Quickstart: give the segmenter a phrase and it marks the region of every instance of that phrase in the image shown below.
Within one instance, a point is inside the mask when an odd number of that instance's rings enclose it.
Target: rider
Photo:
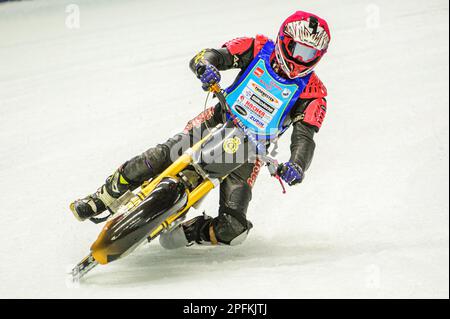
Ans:
[[[190,61],[190,68],[201,81],[204,90],[208,90],[211,86],[220,81],[220,71],[235,68],[242,69],[234,83],[240,83],[246,75],[246,70],[254,61],[265,54],[267,61],[267,66],[287,83],[299,83],[304,80],[304,85],[285,120],[285,124],[293,126],[290,161],[279,165],[278,172],[282,179],[290,185],[301,183],[312,159],[315,146],[314,135],[321,127],[326,111],[326,88],[313,70],[326,52],[330,39],[330,32],[326,21],[316,15],[298,10],[282,23],[275,43],[263,35],[258,35],[254,38],[244,37],[231,40],[218,49],[204,49]],[[245,239],[252,225],[246,218],[247,210],[252,194],[252,188],[261,166],[261,162],[246,163],[230,174],[220,185],[220,203],[218,216],[213,218],[204,214],[196,217],[182,224],[167,235],[160,238],[162,245],[167,248],[177,248],[195,243],[202,244],[220,244],[231,245],[238,244]],[[174,161],[170,156],[173,146],[184,138],[192,139],[194,131],[214,127],[223,121],[221,106],[219,104],[206,110],[187,123],[183,132],[131,159],[120,166],[95,193],[71,204],[71,209],[77,219],[85,220],[104,212],[110,204],[128,190],[136,189],[145,181],[159,174]]]

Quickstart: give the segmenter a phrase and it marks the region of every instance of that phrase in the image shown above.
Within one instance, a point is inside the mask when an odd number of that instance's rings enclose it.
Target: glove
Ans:
[[[203,90],[208,91],[212,85],[216,84],[216,83],[220,82],[221,78],[220,72],[219,71],[215,66],[211,64],[207,64],[202,61],[200,61],[196,66],[195,70],[196,70],[197,79],[198,77],[202,83],[202,86]]]
[[[302,182],[304,175],[302,168],[297,164],[293,162],[286,162],[288,163],[281,164],[279,165],[278,170],[278,174],[289,186],[293,186],[294,185]]]

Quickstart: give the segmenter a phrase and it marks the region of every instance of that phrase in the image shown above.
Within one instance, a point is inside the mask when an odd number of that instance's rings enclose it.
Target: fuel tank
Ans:
[[[105,264],[124,256],[130,252],[135,248],[158,226],[168,217],[182,209],[187,204],[187,195],[185,187],[178,179],[172,178],[164,178],[155,188],[151,194],[137,207],[133,211],[118,216],[107,222],[97,239],[91,247],[91,252],[95,260],[101,264]]]

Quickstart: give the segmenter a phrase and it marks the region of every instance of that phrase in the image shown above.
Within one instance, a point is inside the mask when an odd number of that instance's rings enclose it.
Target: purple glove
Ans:
[[[211,64],[207,64],[200,62],[196,67],[196,74],[202,83],[202,86],[203,90],[208,91],[211,86],[221,81],[221,76],[219,71],[215,66]]]
[[[302,168],[297,164],[292,162],[286,162],[288,163],[280,164],[278,168],[278,173],[283,180],[290,186],[297,184],[302,182],[304,175]]]

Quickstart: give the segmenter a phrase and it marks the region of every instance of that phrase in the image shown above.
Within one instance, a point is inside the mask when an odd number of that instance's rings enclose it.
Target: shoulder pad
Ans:
[[[258,34],[257,36],[256,34],[254,45],[254,57],[255,57],[269,40],[269,38],[268,37],[264,35]]]
[[[252,44],[253,46],[254,39],[249,37],[241,37],[229,41],[225,43],[222,47],[226,47],[231,54],[233,55],[237,55],[242,54],[251,48]]]
[[[327,90],[323,83],[322,82],[318,77],[314,71],[311,76],[309,81],[307,85],[300,96],[300,98],[305,99],[323,98],[327,96]]]

